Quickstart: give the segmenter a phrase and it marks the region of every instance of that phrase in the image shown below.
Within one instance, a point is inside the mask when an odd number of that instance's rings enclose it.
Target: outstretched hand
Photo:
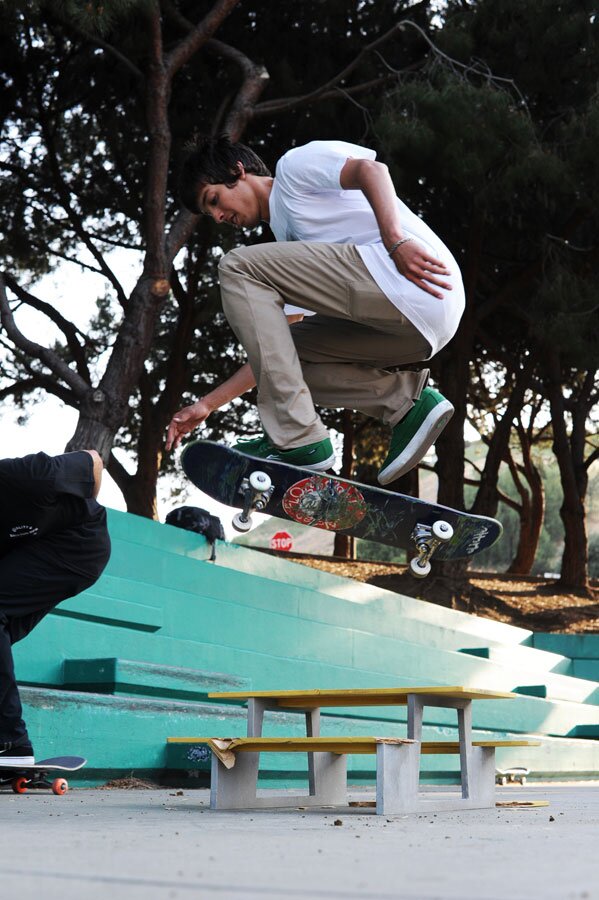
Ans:
[[[432,295],[439,299],[443,299],[443,294],[436,290],[434,286],[449,290],[453,289],[451,284],[436,276],[450,275],[450,271],[442,261],[432,256],[419,244],[414,239],[401,244],[393,254],[392,258],[398,270],[405,278]]]
[[[182,437],[188,434],[205,421],[213,410],[203,397],[201,399],[177,412],[173,417],[168,427],[166,445],[166,450],[176,449],[180,444]]]

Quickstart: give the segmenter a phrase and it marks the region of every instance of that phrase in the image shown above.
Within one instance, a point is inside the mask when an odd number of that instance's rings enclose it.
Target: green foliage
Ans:
[[[560,569],[564,538],[564,531],[559,512],[563,497],[558,468],[548,446],[534,452],[534,458],[542,477],[545,496],[545,515],[534,564],[531,574],[541,576],[547,572],[558,573]],[[504,534],[498,542],[479,556],[474,567],[488,571],[506,571],[515,555],[519,537],[519,517],[516,511],[505,504],[501,504],[497,516],[504,527]],[[499,488],[502,493],[518,502],[519,498],[507,466],[502,466],[499,479]],[[590,561],[590,575],[596,578],[598,574],[596,552],[598,534],[597,527],[599,523],[591,515],[589,519],[590,547],[595,548],[594,555]],[[599,501],[599,470],[596,466],[591,472],[587,502],[587,507],[590,511]],[[469,455],[481,465],[486,452],[480,443],[469,447]],[[466,498],[469,506],[476,492],[476,487],[466,486]]]
[[[126,27],[127,19],[131,19],[134,14],[143,14],[154,4],[154,0],[45,0],[39,4],[44,6],[66,22],[85,31],[95,32],[104,36],[118,27]]]

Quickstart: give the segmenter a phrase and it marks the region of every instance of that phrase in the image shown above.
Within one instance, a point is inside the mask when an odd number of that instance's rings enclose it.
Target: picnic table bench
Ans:
[[[248,702],[247,738],[168,738],[170,743],[207,744],[212,752],[211,807],[216,809],[338,805],[347,803],[347,755],[356,754],[376,754],[376,814],[390,814],[432,809],[460,809],[493,807],[495,800],[495,749],[502,747],[525,747],[538,745],[538,741],[472,741],[472,701],[483,699],[506,699],[518,696],[511,693],[455,687],[409,687],[400,688],[333,690],[232,692],[208,694],[210,698],[228,702]],[[370,736],[356,737],[324,737],[320,735],[320,712],[322,708],[408,706],[407,738]],[[309,795],[276,794],[270,790],[265,796],[257,796],[259,760],[262,752],[302,752],[308,754]],[[435,792],[419,793],[420,754],[456,754],[460,756],[461,791],[454,797],[438,797]],[[423,710],[425,706],[456,708],[458,724],[458,741],[422,741]],[[305,715],[306,737],[263,737],[263,713],[268,710],[294,711]]]

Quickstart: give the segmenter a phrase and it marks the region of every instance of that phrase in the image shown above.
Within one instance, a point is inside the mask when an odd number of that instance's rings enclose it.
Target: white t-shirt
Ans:
[[[450,269],[451,275],[443,278],[453,285],[451,292],[440,289],[444,296],[441,301],[400,275],[383,244],[377,222],[371,207],[361,190],[343,190],[340,185],[340,173],[348,158],[376,159],[376,152],[344,141],[314,141],[289,151],[277,163],[269,204],[271,229],[277,241],[295,241],[354,244],[373,279],[388,298],[421,332],[431,345],[433,354],[442,348],[455,333],[464,309],[465,299],[459,267],[449,250],[432,230],[397,197],[397,203],[403,234],[414,238]]]

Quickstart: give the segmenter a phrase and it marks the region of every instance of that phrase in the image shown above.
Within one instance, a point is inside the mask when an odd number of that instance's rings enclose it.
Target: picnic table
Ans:
[[[232,692],[213,692],[208,697],[223,702],[247,702],[247,738],[170,738],[174,742],[208,743],[213,753],[211,805],[215,808],[239,808],[338,804],[347,796],[346,756],[355,753],[375,753],[377,758],[377,813],[384,814],[430,808],[439,809],[481,808],[495,805],[495,750],[499,747],[531,746],[539,743],[527,740],[505,741],[472,741],[472,703],[476,700],[512,699],[518,694],[453,686],[424,687]],[[407,734],[405,738],[376,736],[352,737],[324,737],[320,735],[321,709],[326,708],[378,707],[407,705]],[[275,795],[272,791],[261,797],[256,794],[259,760],[261,752],[303,752],[308,754],[308,772],[309,792],[307,796]],[[433,753],[459,754],[461,791],[456,797],[443,798],[419,793],[420,755]],[[427,706],[456,709],[459,741],[422,741],[423,709]],[[264,713],[269,710],[296,712],[305,716],[306,734],[304,738],[264,737],[263,732]]]

